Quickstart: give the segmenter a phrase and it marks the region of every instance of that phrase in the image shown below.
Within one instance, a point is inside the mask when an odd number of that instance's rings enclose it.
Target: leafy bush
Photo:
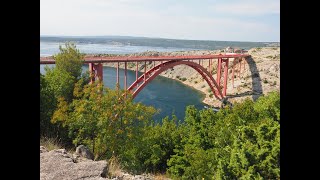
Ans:
[[[256,103],[248,99],[241,103],[236,103],[233,108],[227,107],[215,113],[210,110],[197,110],[191,106],[187,108],[183,130],[184,134],[180,144],[176,146],[175,153],[168,161],[168,172],[173,178],[186,179],[280,179],[280,97],[278,92],[274,92],[265,97],[260,97]]]
[[[82,82],[81,81],[76,84],[74,92],[75,99],[70,104],[62,98],[59,98],[58,108],[54,113],[52,120],[53,123],[61,122],[63,126],[68,128],[69,134],[76,146],[82,144],[86,145],[92,150],[96,157],[104,157],[110,158],[112,155],[121,157],[126,150],[133,146],[133,144],[140,140],[144,126],[150,121],[152,116],[155,112],[154,108],[142,105],[141,103],[135,103],[133,102],[130,94],[123,95],[128,92],[122,91],[112,90],[103,87],[101,83],[96,83],[85,85],[83,89],[81,86]]]
[[[180,81],[186,81],[188,79],[184,77],[180,79],[182,80]]]

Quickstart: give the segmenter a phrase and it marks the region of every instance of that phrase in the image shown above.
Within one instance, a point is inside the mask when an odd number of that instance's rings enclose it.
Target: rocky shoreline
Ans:
[[[241,101],[246,98],[256,99],[259,96],[275,90],[280,90],[280,47],[264,47],[260,48],[253,48],[248,51],[252,58],[246,63],[246,69],[242,69],[241,78],[236,77],[234,80],[234,85],[232,88],[231,76],[229,73],[227,94],[228,100],[232,103]],[[221,107],[221,102],[214,97],[208,85],[198,72],[188,66],[180,65],[163,72],[160,75],[171,79],[179,81],[186,85],[199,91],[205,95],[203,102],[208,105],[216,107]],[[153,51],[148,51],[139,53],[127,54],[130,56],[172,56],[195,55],[203,55],[224,53],[220,50],[194,50],[190,51],[161,52]],[[127,69],[135,71],[135,63],[127,63]],[[153,63],[151,62],[147,62],[147,69],[150,69],[154,66],[159,64],[160,62]],[[217,64],[217,61],[213,61],[213,76],[216,77],[215,68]],[[103,66],[116,67],[116,63],[105,63]],[[144,63],[139,63],[139,71],[144,72]],[[204,61],[202,66],[206,67],[209,65],[208,61]],[[232,59],[230,59],[229,71],[231,72],[232,63]],[[120,55],[94,55],[97,56],[122,56]],[[120,68],[124,69],[124,63],[120,64]]]

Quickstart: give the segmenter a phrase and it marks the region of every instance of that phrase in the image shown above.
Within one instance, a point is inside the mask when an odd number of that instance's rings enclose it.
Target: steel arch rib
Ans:
[[[183,64],[193,68],[194,69],[204,78],[210,87],[215,97],[220,101],[223,97],[221,90],[216,82],[210,74],[205,68],[198,64],[190,61],[168,61],[154,67],[146,72],[146,73],[141,75],[128,89],[128,90],[132,92],[134,90],[132,94],[133,98],[150,82],[157,76],[161,73],[168,69],[178,65],[182,65]],[[146,74],[146,81],[144,81],[144,77]],[[216,91],[214,87],[218,88],[217,89]]]

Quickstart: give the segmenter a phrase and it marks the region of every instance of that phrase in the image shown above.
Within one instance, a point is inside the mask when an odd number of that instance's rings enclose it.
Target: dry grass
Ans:
[[[154,177],[155,180],[167,180],[171,178],[168,178],[166,174],[155,174]]]
[[[50,151],[56,149],[63,149],[63,148],[58,139],[54,138],[41,137],[40,140],[40,146],[44,146],[45,147]]]
[[[122,172],[122,170],[120,164],[120,163],[117,157],[112,156],[108,161],[108,176],[112,178],[114,177],[121,176]]]

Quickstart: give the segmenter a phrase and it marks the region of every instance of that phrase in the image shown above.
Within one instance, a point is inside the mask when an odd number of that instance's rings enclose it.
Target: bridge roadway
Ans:
[[[103,57],[88,55],[84,57],[84,63],[93,63],[124,62],[133,62],[154,61],[173,61],[192,60],[205,59],[234,58],[245,58],[251,55],[247,54],[215,54],[213,55],[199,55],[179,56],[125,56],[107,57]],[[40,64],[55,64],[55,60],[51,57],[40,57]]]

